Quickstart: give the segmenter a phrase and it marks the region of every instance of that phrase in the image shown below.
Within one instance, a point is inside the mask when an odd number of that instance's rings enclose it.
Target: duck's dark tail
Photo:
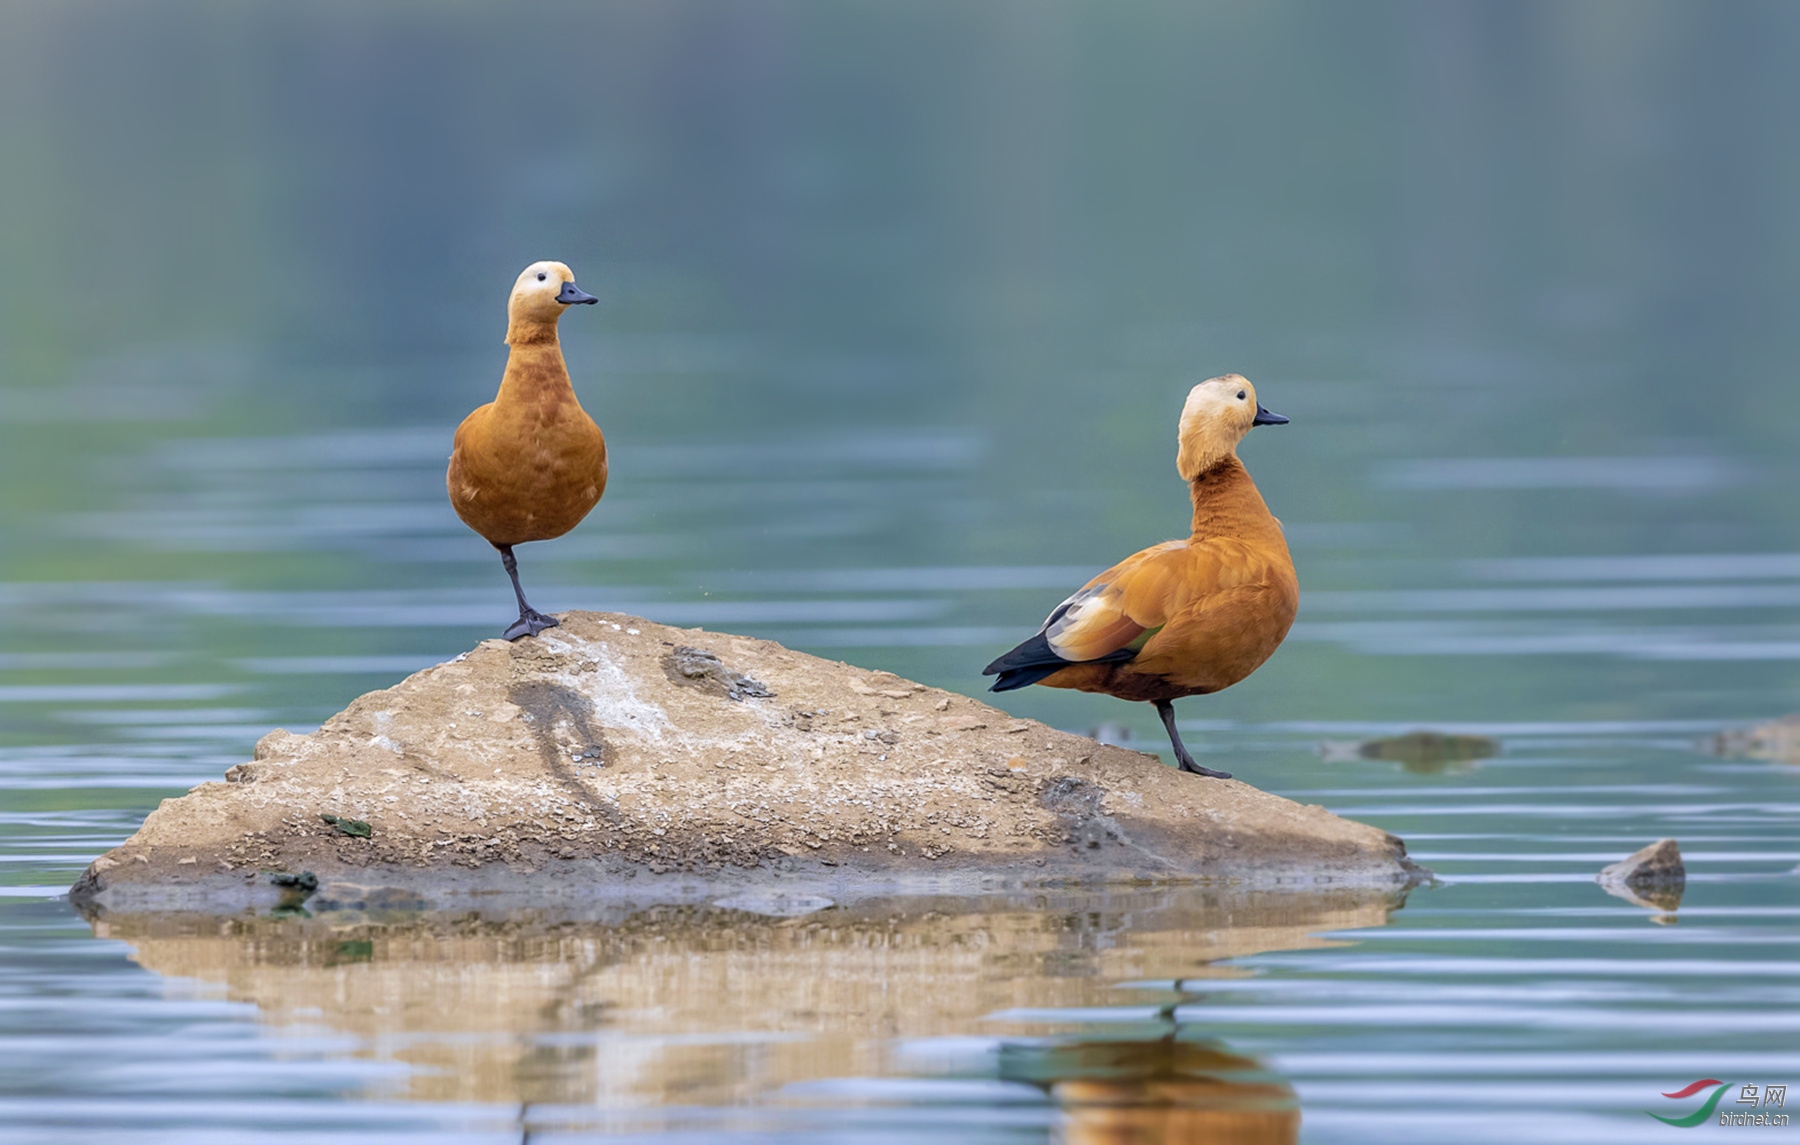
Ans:
[[[1094,661],[1072,661],[1058,655],[1051,647],[1043,630],[992,662],[984,669],[982,674],[999,676],[990,688],[990,692],[1002,692],[1032,685],[1065,668],[1078,663],[1115,663],[1127,661],[1135,657],[1136,650],[1123,649]]]

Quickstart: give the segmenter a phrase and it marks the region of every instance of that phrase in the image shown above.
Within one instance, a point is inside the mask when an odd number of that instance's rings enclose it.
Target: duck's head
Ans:
[[[526,268],[516,281],[508,301],[509,325],[515,326],[525,323],[554,325],[565,307],[575,304],[596,303],[598,298],[586,293],[576,286],[573,273],[567,265],[557,261],[539,261]]]
[[[1191,481],[1228,457],[1233,456],[1240,441],[1256,425],[1287,424],[1289,418],[1266,410],[1258,401],[1254,387],[1242,375],[1228,374],[1210,379],[1193,387],[1185,402],[1179,424],[1178,469],[1184,479]]]

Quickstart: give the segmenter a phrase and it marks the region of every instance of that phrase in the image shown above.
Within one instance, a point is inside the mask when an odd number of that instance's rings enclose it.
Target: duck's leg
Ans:
[[[519,581],[516,560],[510,545],[495,545],[501,554],[503,565],[511,580],[520,610],[520,618],[504,631],[503,637],[510,641],[529,635],[534,636],[545,629],[557,626],[559,622],[555,618],[539,612],[528,604]]]
[[[1154,705],[1171,740],[1180,770],[1207,777],[1226,779],[1232,778],[1230,773],[1210,769],[1200,766],[1193,758],[1186,748],[1177,730],[1172,702],[1167,700],[1158,700]]]

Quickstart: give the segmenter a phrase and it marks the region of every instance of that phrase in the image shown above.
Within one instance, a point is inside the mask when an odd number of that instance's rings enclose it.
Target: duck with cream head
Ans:
[[[503,632],[510,641],[557,625],[557,620],[530,607],[520,585],[513,547],[522,543],[552,539],[572,530],[603,496],[608,472],[604,436],[576,398],[558,340],[558,321],[568,306],[598,302],[575,285],[573,272],[563,263],[543,260],[525,268],[516,281],[508,302],[508,358],[496,399],[470,413],[456,431],[446,480],[449,498],[460,519],[498,549],[516,595],[520,618]]]
[[[1224,779],[1230,774],[1198,766],[1180,738],[1174,719],[1173,699],[1219,691],[1246,678],[1274,652],[1293,623],[1298,599],[1297,578],[1279,521],[1273,517],[1236,453],[1239,443],[1254,426],[1287,423],[1287,418],[1264,409],[1247,379],[1230,373],[1195,385],[1188,396],[1179,422],[1177,468],[1190,487],[1193,510],[1191,536],[1142,550],[1094,578],[1054,609],[1036,635],[989,664],[982,674],[999,676],[990,690],[1000,692],[1035,684],[1101,693],[1154,705],[1168,733],[1181,770]]]

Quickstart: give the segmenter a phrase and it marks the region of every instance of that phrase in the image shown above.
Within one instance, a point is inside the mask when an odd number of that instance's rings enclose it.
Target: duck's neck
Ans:
[[[557,344],[558,340],[557,322],[553,319],[546,321],[540,318],[514,317],[510,315],[505,343],[515,347],[543,343]]]
[[[1227,454],[1197,475],[1190,483],[1190,493],[1193,507],[1192,538],[1198,540],[1220,535],[1251,539],[1270,536],[1281,538],[1281,527],[1270,512],[1246,469],[1234,454]]]
[[[540,406],[553,406],[575,399],[554,323],[515,323],[509,326],[507,341],[510,349],[496,403],[502,405],[525,404]]]

